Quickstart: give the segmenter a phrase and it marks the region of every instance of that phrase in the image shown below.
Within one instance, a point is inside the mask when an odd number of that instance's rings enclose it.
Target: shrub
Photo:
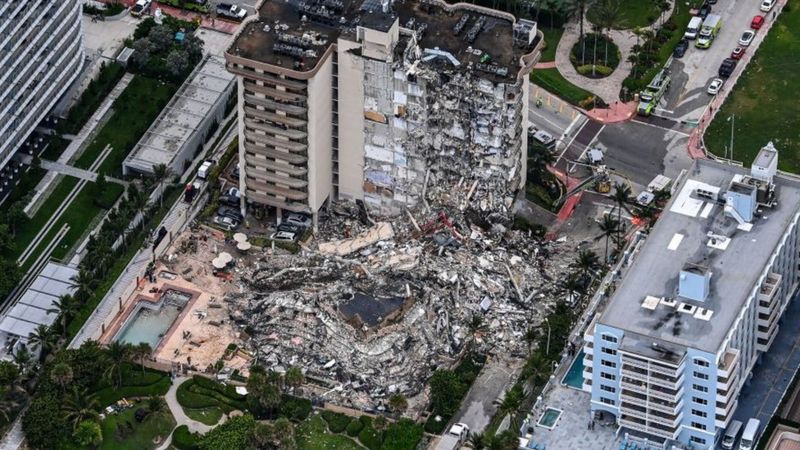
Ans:
[[[393,424],[388,428],[385,434],[381,449],[384,450],[414,450],[421,439],[423,435],[422,427],[413,421],[409,419],[404,418]]]
[[[371,450],[380,450],[383,439],[383,434],[375,429],[372,425],[372,418],[363,415],[359,420],[363,423],[363,427],[358,436],[359,441],[365,446]]]
[[[444,419],[437,421],[436,419],[436,415],[431,415],[426,422],[424,426],[424,430],[429,433],[438,435],[444,432],[445,427],[448,421],[448,420]]]
[[[195,433],[191,433],[186,425],[181,425],[174,430],[172,437],[172,445],[179,450],[197,450],[201,438],[202,437]]]
[[[346,415],[339,413],[331,411],[323,411],[322,416],[328,424],[329,429],[333,433],[340,433],[344,432],[350,423],[352,419]]]
[[[301,422],[307,419],[312,410],[312,405],[310,400],[287,395],[283,395],[282,398],[279,414],[284,417],[297,422]]]
[[[598,78],[605,77],[611,74],[614,69],[606,66],[600,65],[593,66],[590,64],[586,64],[588,65],[578,66],[576,69],[579,74],[590,77]]]
[[[363,421],[359,420],[352,420],[348,426],[347,425],[346,431],[347,435],[353,437],[357,437],[361,431],[364,427]]]

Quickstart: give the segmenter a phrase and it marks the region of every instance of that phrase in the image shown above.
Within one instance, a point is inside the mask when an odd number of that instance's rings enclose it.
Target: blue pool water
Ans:
[[[584,352],[582,349],[576,357],[562,381],[563,384],[581,390],[583,383],[583,372],[584,366],[583,362],[584,358]]]
[[[140,303],[137,310],[128,320],[116,337],[116,341],[135,345],[143,342],[149,344],[152,349],[156,348],[164,335],[169,329],[183,308],[192,296],[178,291],[170,290],[165,293],[157,304],[150,307],[144,303]]]

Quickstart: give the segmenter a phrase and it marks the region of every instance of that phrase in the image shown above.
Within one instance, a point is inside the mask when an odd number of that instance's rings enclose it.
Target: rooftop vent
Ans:
[[[677,300],[673,298],[669,298],[663,297],[665,298],[661,298],[660,303],[666,307],[675,308],[677,304]]]
[[[713,315],[713,311],[710,310],[705,308],[698,308],[696,312],[694,314],[694,318],[701,320],[708,321],[709,321],[712,315]]]
[[[711,273],[706,267],[694,264],[686,264],[679,274],[679,287],[678,292],[679,296],[688,299],[698,301],[705,301],[710,291],[710,285]]]
[[[750,223],[752,220],[757,207],[756,188],[752,185],[739,182],[735,180],[731,182],[728,190],[725,194],[725,206],[724,208],[726,215],[734,219],[740,224]]]
[[[644,300],[641,305],[644,308],[653,311],[656,309],[660,301],[661,300],[657,297],[651,296],[646,296]]]
[[[777,172],[778,152],[771,141],[766,144],[766,146],[762,147],[753,162],[751,169],[751,176],[757,179],[768,183],[772,183],[774,177]]]
[[[678,306],[677,310],[682,313],[690,314],[694,314],[698,308],[697,306],[686,303],[682,303]]]

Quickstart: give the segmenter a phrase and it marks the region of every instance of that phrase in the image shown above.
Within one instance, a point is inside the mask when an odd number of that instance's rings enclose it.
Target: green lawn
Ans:
[[[210,407],[206,408],[200,408],[196,409],[190,408],[182,408],[187,416],[192,419],[211,426],[216,425],[220,420],[224,413],[220,407]]]
[[[555,56],[557,47],[563,33],[563,28],[543,28],[545,27],[539,29],[543,34],[545,42],[545,47],[542,51],[539,62],[550,62],[555,61]]]
[[[296,430],[298,450],[362,450],[363,448],[352,439],[344,435],[332,434],[328,432],[326,423],[321,416],[315,414],[298,426]]]
[[[127,155],[177,90],[179,86],[138,75],[132,79],[130,83],[113,104],[114,113],[108,121],[86,148],[79,159],[75,163],[76,167],[87,168],[95,161],[106,145],[111,145],[114,149],[100,166],[99,172],[117,175],[121,174],[121,165]]]
[[[594,94],[574,85],[564,78],[556,68],[548,69],[536,69],[531,72],[531,81],[542,88],[555,95],[574,105],[580,106],[586,109],[591,109],[593,106],[589,100]]]
[[[800,7],[794,6],[783,11],[754,57],[719,111],[705,134],[704,141],[710,152],[722,157],[730,143],[731,123],[726,120],[735,114],[734,147],[734,159],[740,161],[749,166],[760,148],[771,140],[780,153],[779,169],[796,173],[800,172],[800,141],[797,134],[800,129],[800,117],[797,113],[797,100],[793,94],[800,92],[800,80],[795,73],[800,67],[800,60],[796,57],[800,42]]]
[[[129,364],[125,364],[123,368],[122,383],[121,387],[117,388],[104,378],[100,385],[96,386],[92,391],[98,401],[98,404],[103,408],[123,398],[140,397],[146,397],[156,395],[165,395],[171,384],[170,376],[166,373],[145,368],[144,375],[139,366]]]
[[[660,14],[660,10],[653,1],[645,0],[619,0],[619,18],[617,28],[624,29],[632,29],[647,26],[653,23],[657,19]],[[587,12],[587,18],[591,23],[596,23],[597,11],[597,3],[594,3]]]
[[[119,414],[109,416],[102,422],[103,440],[100,448],[104,450],[144,450],[156,448],[160,445],[153,442],[156,437],[160,437],[159,443],[164,441],[177,423],[168,410],[156,416],[149,416],[140,423],[135,420],[134,414],[138,406],[126,410]],[[128,428],[128,423],[132,428],[132,432]]]

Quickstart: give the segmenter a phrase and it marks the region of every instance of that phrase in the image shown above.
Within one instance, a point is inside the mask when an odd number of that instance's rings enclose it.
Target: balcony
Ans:
[[[662,426],[649,422],[648,425],[643,424],[636,418],[622,414],[618,423],[623,426],[632,430],[639,431],[663,438],[668,439],[674,439],[677,431],[673,428]]]
[[[291,92],[268,87],[266,86],[260,86],[253,83],[245,82],[244,87],[245,91],[263,94],[268,98],[291,102],[305,102],[307,98],[305,94]]]
[[[305,190],[288,188],[275,185],[269,182],[261,182],[260,180],[250,179],[246,179],[245,184],[247,189],[269,194],[287,199],[296,201],[308,199],[308,194]]]
[[[279,126],[276,124],[260,123],[255,120],[249,119],[246,118],[244,122],[246,127],[273,135],[280,136],[284,136],[290,139],[299,140],[303,140],[308,136],[307,132],[290,128]]]
[[[588,343],[593,343],[594,339],[594,333],[597,319],[598,315],[595,315],[592,319],[585,332],[584,333],[584,340]]]
[[[304,166],[308,158],[302,155],[297,155],[273,149],[255,147],[246,145],[245,147],[246,151],[251,153],[273,159],[276,161],[271,161],[267,159],[253,158],[248,159],[246,154],[246,161],[259,167],[260,166],[267,167],[273,166],[277,163],[284,162],[291,165]]]
[[[622,363],[648,370],[651,372],[656,372],[670,377],[677,378],[681,376],[684,367],[683,365],[671,367],[664,364],[654,362],[638,358],[627,353],[620,352]]]
[[[271,121],[271,122],[284,124],[291,127],[305,129],[307,126],[307,120],[285,115],[278,114],[271,112],[257,109],[250,106],[245,106],[244,111],[247,118],[257,118],[263,120]]]
[[[284,113],[300,116],[305,116],[307,112],[307,108],[302,101],[300,105],[281,102],[277,102],[271,99],[257,97],[251,94],[244,93],[245,104],[261,106],[272,110],[286,112]]]
[[[296,154],[305,155],[307,151],[307,144],[284,140],[271,136],[269,136],[245,130],[246,143],[257,148],[269,148],[274,147],[287,150]]]
[[[718,368],[718,376],[721,378],[728,378],[730,375],[736,368],[739,361],[740,352],[737,349],[729,348],[723,354],[719,361]]]
[[[301,212],[310,213],[311,211],[307,204],[303,202],[296,202],[287,200],[287,199],[257,191],[250,189],[246,189],[246,196],[249,201],[253,201],[258,203],[265,204],[296,212]]]

